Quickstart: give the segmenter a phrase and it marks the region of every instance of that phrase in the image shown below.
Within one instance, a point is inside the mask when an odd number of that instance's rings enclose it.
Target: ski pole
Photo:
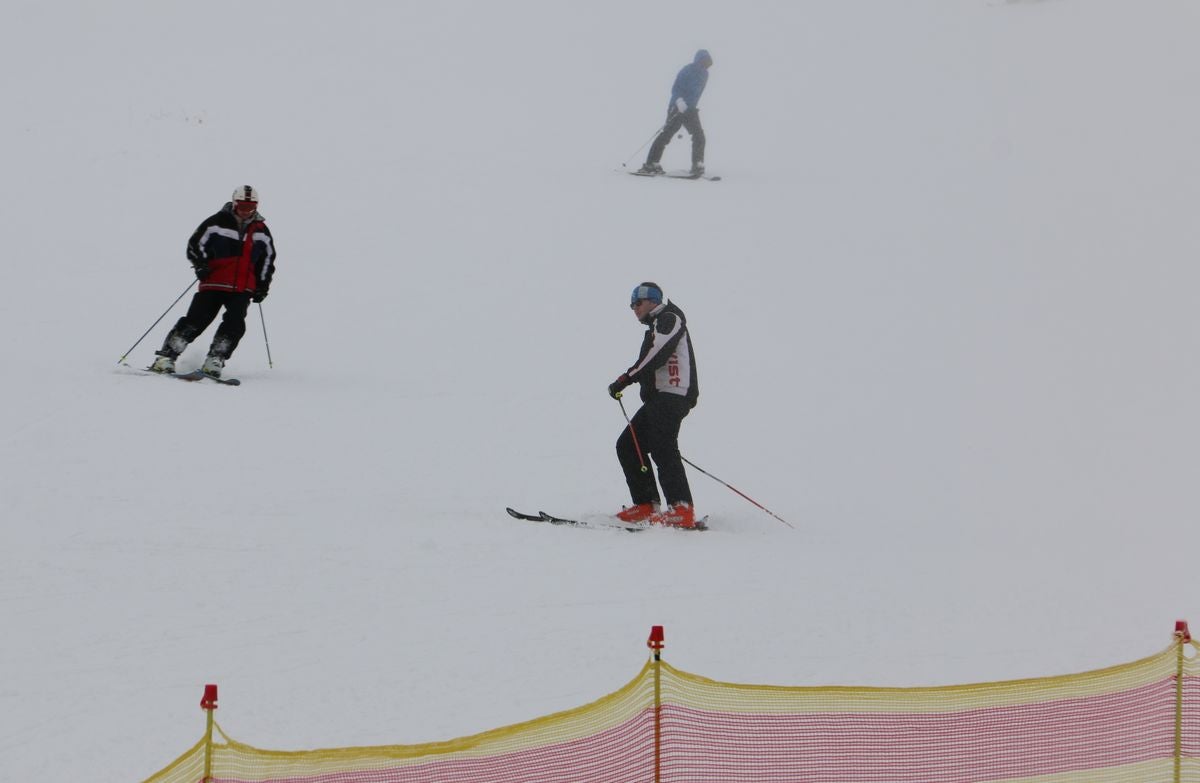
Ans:
[[[629,161],[641,153],[641,151],[653,141],[662,131],[665,127],[665,124],[655,131],[653,135],[645,142],[632,154],[627,159],[622,165],[623,168],[627,168]]]
[[[261,302],[258,303],[264,338],[268,360],[269,368],[273,369],[273,365],[265,323],[265,319]]]
[[[146,331],[118,360],[118,364],[124,364],[126,358],[155,327],[188,292],[198,281],[194,279],[175,300],[169,308],[161,314]]]
[[[681,455],[682,461],[725,486],[753,504],[789,527],[795,529],[792,525],[744,493],[717,477],[709,473]]]
[[[622,401],[620,392],[617,392],[616,397],[628,426],[637,455],[639,460],[641,473],[648,473],[648,468],[645,463],[637,438],[635,430],[630,419],[627,414]]]

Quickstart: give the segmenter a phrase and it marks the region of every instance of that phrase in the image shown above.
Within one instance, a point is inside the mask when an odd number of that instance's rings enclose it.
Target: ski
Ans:
[[[182,380],[192,382],[200,381],[206,379],[214,381],[221,384],[232,386],[239,386],[241,383],[240,379],[234,378],[221,378],[215,377],[202,373],[199,369],[185,373],[167,373],[154,371],[149,368],[143,368],[142,371],[148,374],[167,377],[171,377]]]
[[[652,528],[653,526],[634,523],[627,523],[615,518],[602,517],[593,519],[573,519],[560,517],[548,514],[540,510],[537,515],[520,512],[508,506],[507,513],[514,518],[557,525],[595,529],[618,529],[630,532],[641,532]],[[696,521],[695,528],[662,527],[666,529],[701,532],[708,529],[707,525],[708,515]]]
[[[509,515],[517,519],[545,523],[562,526],[576,527],[590,529],[618,529],[630,532],[640,532],[648,528],[642,526],[627,524],[615,519],[612,523],[602,522],[582,521],[558,517],[540,512],[536,515],[517,511],[509,507],[505,509]]]
[[[700,179],[711,181],[719,181],[723,178],[719,175],[694,175],[689,171],[684,170],[678,171],[673,171],[661,173],[645,172],[638,170],[633,170],[625,172],[631,175],[642,177],[660,177],[695,180]]]
[[[686,532],[702,532],[708,530],[707,522],[709,517],[707,515],[695,521],[695,526],[691,528],[687,528],[670,525],[637,526],[637,529],[641,530],[654,528],[668,530],[676,530]],[[622,524],[634,524],[632,523],[619,523]]]
[[[689,171],[673,171],[665,173],[666,177],[673,178],[695,180],[701,179],[711,181],[720,181],[722,177],[718,175],[698,174],[694,174]]]
[[[596,521],[582,521],[563,518],[550,515],[543,511],[538,512],[543,521],[553,524],[595,528],[610,528],[623,530],[629,532],[639,532],[649,529],[645,526],[623,522],[617,519]]]
[[[506,510],[509,515],[517,519],[532,521],[544,521],[540,515],[533,515],[517,511],[510,507],[507,507]]]
[[[233,386],[239,386],[241,383],[240,379],[234,378],[217,377],[203,373],[200,369],[191,372],[182,374],[176,373],[174,377],[187,381],[192,381],[211,380],[221,384]]]

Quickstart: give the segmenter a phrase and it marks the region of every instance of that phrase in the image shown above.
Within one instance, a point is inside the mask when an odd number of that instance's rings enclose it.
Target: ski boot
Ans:
[[[166,374],[171,374],[175,373],[175,358],[167,355],[159,354],[151,365],[147,369],[152,372]]]
[[[644,522],[652,518],[657,513],[657,505],[652,503],[645,503],[627,507],[614,515],[618,520],[628,523],[639,523]]]
[[[200,369],[201,373],[210,377],[218,379],[221,378],[221,374],[225,363],[225,361],[222,357],[210,354],[206,358],[204,363]]]
[[[661,175],[665,172],[660,164],[656,162],[647,162],[639,169],[638,173],[648,175]]]
[[[696,527],[694,508],[688,503],[679,503],[662,512],[652,515],[649,522],[653,525],[690,529]]]

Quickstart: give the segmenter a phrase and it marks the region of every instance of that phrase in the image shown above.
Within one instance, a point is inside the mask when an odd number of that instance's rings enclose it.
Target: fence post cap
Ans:
[[[217,709],[218,687],[216,684],[206,684],[205,687],[203,697],[200,703],[202,709],[211,711]]]

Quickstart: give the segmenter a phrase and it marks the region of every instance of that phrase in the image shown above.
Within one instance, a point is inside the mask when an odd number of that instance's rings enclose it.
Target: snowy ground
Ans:
[[[639,669],[650,624],[666,625],[669,662],[714,679],[781,684],[942,684],[1055,674],[1128,661],[1166,646],[1175,618],[1200,619],[1194,585],[1200,392],[1196,204],[1200,204],[1198,6],[1189,0],[722,2],[295,3],[13,2],[0,35],[6,115],[0,217],[8,251],[1,359],[9,382],[1,415],[0,780],[144,779],[201,736],[203,684],[221,684],[220,723],[237,739],[269,749],[416,742],[455,737],[582,704],[623,685]],[[504,505],[569,514],[615,510],[627,497],[611,448],[624,422],[604,387],[632,361],[642,332],[626,308],[629,288],[651,278],[688,312],[700,368],[701,404],[683,426],[683,454],[788,519],[791,530],[703,475],[691,474],[697,503],[714,528],[706,534],[580,532],[510,521]],[[275,367],[269,370],[258,315],[228,369],[244,386],[188,385],[133,373],[114,362],[190,281],[182,247],[190,231],[244,181],[257,185],[280,252],[276,283],[264,308]],[[702,107],[715,183],[637,179],[618,171],[662,119],[673,73],[703,45],[716,59]],[[181,304],[130,357],[144,366]],[[687,138],[668,148],[667,165],[685,165]],[[208,334],[182,362],[201,361]]]

